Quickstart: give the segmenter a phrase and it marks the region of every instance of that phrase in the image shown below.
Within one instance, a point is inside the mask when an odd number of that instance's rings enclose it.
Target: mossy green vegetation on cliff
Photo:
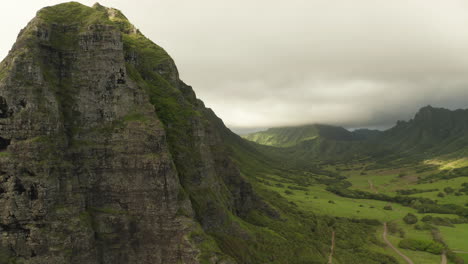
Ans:
[[[97,12],[97,8],[92,8],[81,4],[77,2],[70,2],[48,7],[42,9],[37,13],[37,18],[42,19],[46,23],[54,24],[53,23],[68,25],[72,26],[74,25],[78,25],[81,27],[85,27],[90,25],[99,24],[112,24],[107,13],[102,9]]]

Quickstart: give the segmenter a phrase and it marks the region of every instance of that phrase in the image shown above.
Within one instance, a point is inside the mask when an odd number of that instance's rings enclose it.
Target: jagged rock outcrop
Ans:
[[[468,110],[459,109],[454,111],[442,108],[436,108],[431,106],[427,106],[422,108],[415,114],[414,118],[408,121],[400,121],[393,127],[382,134],[379,140],[388,144],[392,148],[404,153],[414,154],[437,155],[453,153],[464,150],[468,145],[468,139],[467,135],[468,129]]]
[[[0,263],[165,263],[235,263],[231,258],[223,254],[206,232],[228,232],[249,237],[230,219],[232,215],[241,216],[256,208],[273,217],[278,217],[275,211],[254,194],[252,188],[240,175],[239,171],[228,155],[223,141],[227,128],[196,98],[192,89],[180,80],[173,60],[159,47],[144,37],[118,10],[107,8],[97,4],[92,8],[76,3],[68,3],[42,9],[20,34],[8,57],[0,64],[0,209]],[[203,243],[210,245],[208,251]]]

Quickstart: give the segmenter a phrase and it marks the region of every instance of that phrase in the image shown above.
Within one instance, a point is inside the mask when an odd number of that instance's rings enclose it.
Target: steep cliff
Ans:
[[[164,50],[147,39],[117,10],[96,5],[91,8],[77,3],[68,3],[42,9],[19,35],[16,43],[0,67],[0,208],[0,263],[47,263],[232,263],[232,259],[224,255],[206,231],[236,228],[229,220],[232,215],[245,215],[251,208],[262,208],[274,214],[253,192],[251,186],[242,179],[237,168],[227,155],[217,126],[211,122],[213,114],[196,98],[192,89],[180,80],[174,63]]]
[[[396,149],[401,152],[416,155],[416,154],[428,156],[433,155],[448,154],[461,151],[465,153],[468,145],[468,110],[459,109],[454,111],[442,108],[436,108],[431,106],[427,106],[422,108],[415,114],[414,118],[408,121],[399,121],[396,126],[384,132],[379,140],[391,145],[391,148]]]

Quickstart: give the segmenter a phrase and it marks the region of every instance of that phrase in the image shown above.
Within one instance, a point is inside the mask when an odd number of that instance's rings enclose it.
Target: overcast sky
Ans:
[[[421,107],[428,104],[452,109],[468,107],[468,1],[456,0],[322,0],[233,0],[101,0],[102,5],[118,8],[148,37],[168,51],[176,62],[182,79],[193,87],[198,96],[222,118],[228,126],[238,131],[277,126],[319,123],[342,125],[349,128],[364,127],[388,127],[400,119],[408,119]],[[18,0],[2,2],[0,13],[0,58],[6,56],[18,33],[41,7],[63,2],[52,0]],[[95,1],[81,0],[83,4],[92,5]]]

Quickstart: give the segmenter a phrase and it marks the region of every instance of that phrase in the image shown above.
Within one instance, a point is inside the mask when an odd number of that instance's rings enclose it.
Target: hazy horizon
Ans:
[[[422,106],[429,105],[451,109],[465,108],[468,91],[468,3],[461,1],[402,1],[364,0],[359,2],[311,1],[295,0],[279,3],[263,0],[253,2],[242,0],[227,4],[212,0],[192,1],[143,1],[102,0],[101,5],[118,8],[149,38],[166,49],[176,62],[182,80],[193,87],[198,96],[234,131],[252,131],[272,127],[319,123],[342,126],[348,128],[389,128],[398,120],[409,120]],[[0,33],[4,40],[0,46],[0,58],[5,57],[20,31],[40,8],[64,2],[51,0],[20,0],[5,3],[1,11],[0,21],[5,25]],[[78,1],[91,7],[95,1]]]

